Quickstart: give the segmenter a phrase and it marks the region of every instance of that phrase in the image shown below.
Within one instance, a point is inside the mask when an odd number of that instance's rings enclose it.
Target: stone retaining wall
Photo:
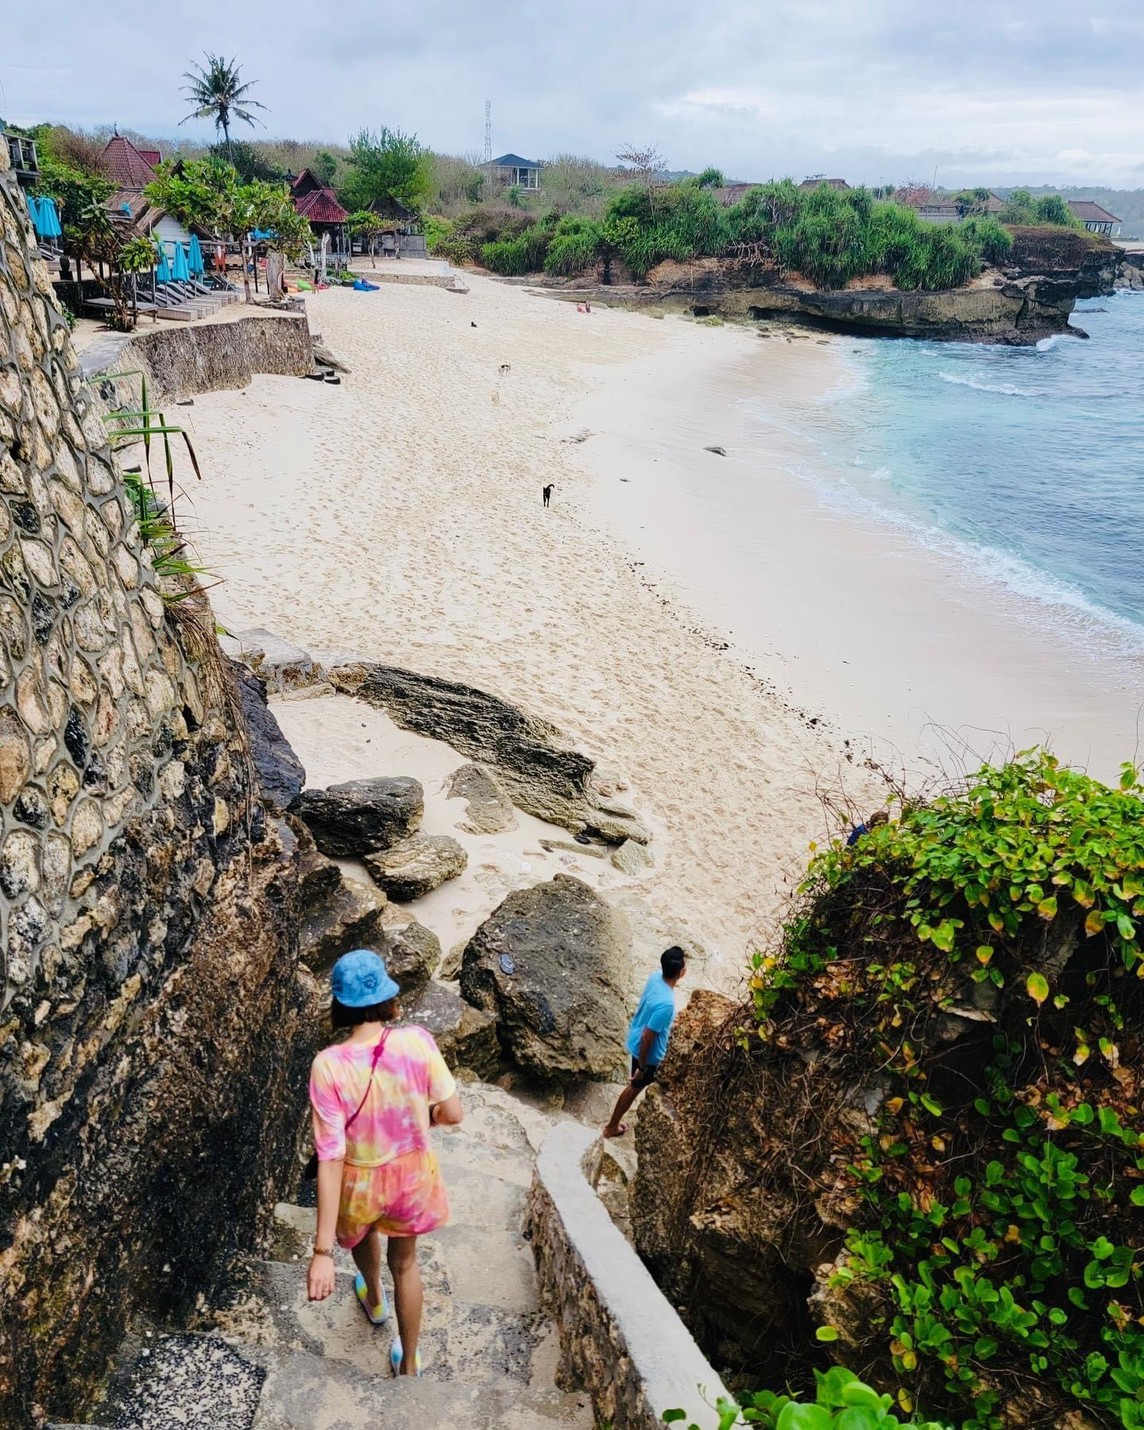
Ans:
[[[306,314],[253,312],[228,321],[183,324],[136,331],[123,347],[113,370],[146,369],[150,391],[156,400],[177,399],[212,390],[245,387],[257,373],[302,377],[314,368],[311,341]]]
[[[689,1422],[708,1430],[719,1425],[714,1403],[728,1392],[589,1184],[582,1164],[595,1139],[592,1131],[570,1121],[557,1126],[545,1140],[538,1157],[529,1199],[527,1230],[533,1245],[543,1306],[558,1324],[561,1348],[558,1380],[564,1388],[587,1390],[599,1420],[619,1430],[656,1430],[666,1409],[685,1409]]]
[[[18,1427],[82,1411],[136,1303],[160,1314],[177,1310],[209,1287],[235,1244],[250,1244],[292,1164],[305,1083],[290,1048],[305,1049],[303,989],[298,977],[293,834],[262,809],[228,669],[202,597],[169,606],[161,598],[99,417],[32,237],[26,205],[0,148],[0,1306],[0,1425]],[[305,320],[270,319],[299,346]],[[212,328],[211,352],[242,324]]]

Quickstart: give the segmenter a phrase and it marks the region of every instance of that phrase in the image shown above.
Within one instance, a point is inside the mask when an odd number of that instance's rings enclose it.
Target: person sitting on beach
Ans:
[[[611,1117],[602,1134],[606,1138],[622,1136],[628,1129],[621,1120],[644,1089],[654,1081],[667,1050],[670,1030],[676,1014],[674,989],[686,972],[686,956],[681,948],[673,945],[660,956],[661,971],[650,974],[630,1025],[626,1045],[631,1058],[631,1078],[619,1096]]]
[[[309,1090],[318,1163],[316,1235],[307,1278],[308,1299],[321,1302],[335,1290],[334,1242],[350,1251],[358,1270],[354,1290],[371,1324],[379,1325],[389,1318],[389,1306],[381,1279],[381,1235],[387,1237],[387,1259],[394,1285],[398,1331],[389,1356],[395,1375],[421,1374],[419,1346],[423,1291],[417,1257],[417,1238],[446,1224],[449,1214],[446,1192],[430,1142],[430,1126],[460,1124],[463,1114],[455,1083],[430,1033],[417,1025],[393,1026],[400,1014],[398,986],[375,951],[361,948],[341,956],[331,972],[333,1030],[348,1031],[348,1038],[317,1053],[312,1066]]]

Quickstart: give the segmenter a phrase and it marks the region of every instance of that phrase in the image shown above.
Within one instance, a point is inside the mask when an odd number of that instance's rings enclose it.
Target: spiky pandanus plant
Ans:
[[[192,61],[192,71],[185,72],[184,77],[189,83],[182,88],[194,106],[179,124],[195,119],[210,118],[222,133],[229,161],[233,164],[230,128],[232,118],[253,126],[260,122],[252,110],[266,107],[248,96],[255,81],[241,81],[241,67],[233,57],[229,62],[223,57],[205,53],[206,68]]]

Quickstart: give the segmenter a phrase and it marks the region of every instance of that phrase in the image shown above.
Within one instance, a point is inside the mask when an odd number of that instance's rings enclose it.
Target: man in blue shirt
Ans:
[[[667,1050],[669,1034],[676,1012],[674,989],[685,973],[686,961],[684,951],[676,945],[661,954],[661,971],[649,976],[628,1033],[627,1048],[632,1060],[630,1081],[619,1096],[611,1117],[602,1134],[606,1138],[621,1136],[628,1130],[622,1119],[642,1091],[654,1081]]]

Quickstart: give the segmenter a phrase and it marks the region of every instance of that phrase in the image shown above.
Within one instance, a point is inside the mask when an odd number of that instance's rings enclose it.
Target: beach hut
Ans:
[[[290,193],[295,211],[309,222],[314,234],[316,246],[320,246],[323,237],[328,237],[328,252],[337,255],[348,255],[350,250],[346,222],[349,216],[330,187],[326,185],[309,169],[304,169],[291,186]]]
[[[543,165],[541,161],[529,160],[513,153],[506,153],[484,167],[495,183],[502,187],[516,187],[533,192],[538,192],[541,186],[540,181]]]
[[[1070,200],[1067,205],[1074,217],[1081,221],[1087,231],[1112,237],[1119,231],[1122,220],[1094,201],[1088,200]]]

